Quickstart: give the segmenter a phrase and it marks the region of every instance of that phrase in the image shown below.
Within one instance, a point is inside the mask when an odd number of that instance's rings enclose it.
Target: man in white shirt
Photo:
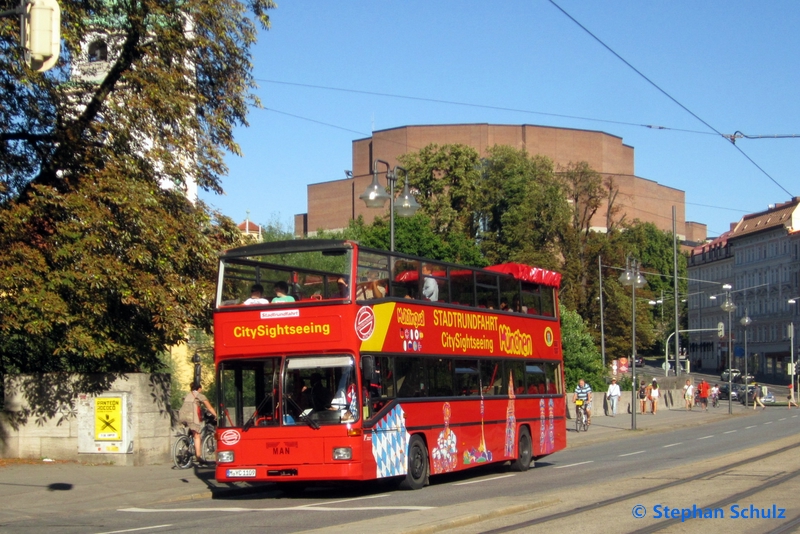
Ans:
[[[611,416],[614,417],[616,416],[617,412],[618,401],[621,395],[620,387],[617,383],[616,378],[612,378],[612,380],[608,388],[606,395],[611,411]]]
[[[264,290],[262,284],[254,284],[251,288],[251,296],[242,304],[249,305],[269,304],[271,302],[269,300],[263,297],[263,292]]]

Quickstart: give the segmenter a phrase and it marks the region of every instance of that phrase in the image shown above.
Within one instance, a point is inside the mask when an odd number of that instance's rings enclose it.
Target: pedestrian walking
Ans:
[[[647,395],[647,389],[645,385],[644,381],[641,381],[639,385],[638,391],[637,395],[640,403],[640,411],[642,414],[646,413]]]
[[[611,413],[611,417],[615,417],[617,413],[618,401],[621,395],[620,387],[617,383],[616,378],[612,378],[611,382],[609,385],[606,395]]]
[[[798,403],[795,400],[793,388],[793,384],[789,384],[789,394],[787,398],[788,400],[788,409],[791,409],[792,406],[798,407]]]
[[[758,404],[764,409],[766,408],[762,401],[762,390],[761,385],[755,384],[754,390],[753,409],[755,410]]]
[[[710,387],[708,383],[703,379],[698,386],[698,390],[699,404],[703,406],[704,411],[708,411],[708,399]]]
[[[686,384],[683,388],[684,393],[684,397],[687,411],[691,411],[693,406],[694,398],[694,388],[690,380],[686,380]]]
[[[659,387],[656,378],[653,379],[651,386],[651,391],[650,395],[651,397],[651,412],[654,416],[657,412],[657,408],[660,395]]]

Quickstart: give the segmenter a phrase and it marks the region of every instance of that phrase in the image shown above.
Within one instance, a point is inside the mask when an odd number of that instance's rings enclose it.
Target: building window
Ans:
[[[108,50],[106,42],[101,40],[93,41],[89,46],[88,51],[88,58],[89,62],[107,61],[108,57]]]

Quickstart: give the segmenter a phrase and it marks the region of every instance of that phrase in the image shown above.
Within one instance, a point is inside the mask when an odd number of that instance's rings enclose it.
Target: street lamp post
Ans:
[[[644,277],[640,274],[637,260],[633,259],[629,256],[627,262],[625,271],[619,278],[620,283],[625,286],[631,286],[632,290],[632,382],[631,405],[631,429],[636,431],[636,392],[637,388],[636,379],[636,304],[635,289],[643,287],[646,283]]]
[[[373,165],[373,178],[371,183],[359,197],[370,208],[384,208],[387,199],[390,203],[390,252],[395,250],[395,227],[394,222],[395,204],[398,203],[397,210],[398,214],[403,217],[412,217],[420,207],[409,189],[408,180],[408,172],[404,167],[396,166],[392,169],[387,161],[376,159]],[[405,179],[404,188],[400,195],[399,202],[395,197],[394,191],[397,180],[397,174],[401,169],[404,173]],[[378,182],[378,167],[380,163],[386,166],[386,176],[389,192]]]
[[[728,363],[729,385],[728,393],[729,401],[729,414],[732,414],[732,334],[732,319],[731,314],[736,309],[736,305],[730,300],[730,292],[733,287],[729,284],[724,284],[723,289],[725,290],[726,298],[725,302],[721,306],[721,310],[728,312]],[[745,395],[747,395],[747,388],[745,388]]]
[[[598,255],[599,283],[599,294],[600,318],[601,342],[601,351],[603,368],[605,371],[606,365],[605,341],[604,330],[603,292],[602,275],[602,263],[601,256]]]
[[[794,326],[793,322],[790,322],[789,327],[790,348],[792,367],[792,373],[790,378],[792,385],[792,389],[791,394],[793,398],[789,400],[794,400],[795,387],[794,389],[795,382],[794,378],[796,374],[795,364],[794,349],[795,342],[794,337]],[[800,386],[800,382],[798,382],[798,386]]]
[[[745,397],[745,408],[749,407],[748,406],[748,396],[747,392],[748,386],[747,381],[748,383],[748,349],[747,345],[748,339],[748,334],[747,327],[753,322],[749,316],[748,309],[746,306],[745,311],[745,315],[741,318],[740,322],[744,329],[744,341],[745,363],[744,367]]]

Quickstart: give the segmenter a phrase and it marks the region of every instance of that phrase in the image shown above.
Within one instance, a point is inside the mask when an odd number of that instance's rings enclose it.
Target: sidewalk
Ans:
[[[663,432],[679,428],[698,426],[730,417],[728,413],[728,400],[720,401],[718,408],[709,407],[707,411],[697,407],[688,412],[684,407],[673,406],[669,408],[661,406],[656,415],[636,413],[636,432]],[[619,439],[624,439],[633,435],[632,426],[632,417],[625,402],[624,413],[620,405],[620,411],[616,417],[602,415],[592,418],[592,423],[587,432],[576,432],[573,418],[567,420],[567,438],[568,448],[579,447],[594,443]],[[733,416],[745,416],[755,413],[752,408],[747,409],[740,403],[733,401]],[[777,406],[768,409],[785,409],[785,403],[782,408]]]

